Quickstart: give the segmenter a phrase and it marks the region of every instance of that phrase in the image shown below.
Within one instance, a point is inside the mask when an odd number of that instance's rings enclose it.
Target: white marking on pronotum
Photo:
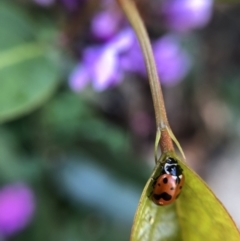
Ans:
[[[167,174],[171,174],[169,173],[171,172],[167,171],[167,167],[170,166],[177,166],[177,164],[170,164],[166,163],[164,166],[164,169]]]

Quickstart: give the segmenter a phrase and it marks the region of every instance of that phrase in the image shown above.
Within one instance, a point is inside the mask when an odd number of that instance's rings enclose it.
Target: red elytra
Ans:
[[[153,185],[153,190],[151,196],[152,200],[155,204],[163,206],[163,205],[167,205],[172,203],[177,199],[181,192],[182,187],[184,184],[185,178],[183,174],[182,172],[182,174],[178,176],[174,176],[170,174],[163,174],[159,176],[156,180]]]

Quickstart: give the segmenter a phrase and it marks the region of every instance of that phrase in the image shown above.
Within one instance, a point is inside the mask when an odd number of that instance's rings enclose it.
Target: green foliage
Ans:
[[[149,241],[153,240],[160,241],[183,241],[192,240],[196,241],[209,240],[215,241],[232,239],[230,240],[235,241],[240,240],[240,234],[235,224],[225,209],[209,188],[207,186],[185,163],[181,162],[185,177],[185,184],[178,200],[168,206],[157,206],[150,200],[149,196],[151,192],[153,183],[153,179],[159,175],[160,164],[168,155],[180,160],[174,153],[167,153],[162,155],[160,160],[154,170],[143,191],[139,204],[135,218],[131,236],[131,241]]]
[[[46,100],[54,91],[59,82],[60,71],[53,57],[53,50],[48,48],[46,44],[38,40],[34,26],[31,20],[24,12],[8,3],[4,1],[0,3],[0,87],[0,123],[20,116],[33,110]]]
[[[76,203],[67,195],[62,195],[63,187],[56,181],[62,161],[67,163],[73,160],[80,163],[85,161],[80,155],[87,155],[93,164],[97,164],[105,168],[109,176],[116,178],[118,182],[128,179],[125,186],[131,186],[136,181],[140,190],[139,182],[143,184],[145,170],[140,166],[136,167],[133,161],[139,159],[129,151],[130,141],[124,130],[110,123],[90,107],[90,105],[79,96],[64,89],[56,93],[55,97],[40,109],[18,120],[3,124],[0,129],[0,183],[9,183],[20,180],[29,183],[32,187],[36,196],[37,211],[32,223],[25,231],[14,237],[13,241],[32,240],[44,240],[49,241],[60,240],[67,241],[71,238],[75,240],[114,240],[119,241],[128,239],[131,225],[131,220],[126,224],[107,214],[98,207],[89,206],[84,203]],[[126,190],[119,190],[120,193]],[[94,228],[95,232],[90,231]],[[88,173],[90,178],[92,174]]]
[[[130,229],[130,223],[127,225],[117,222],[112,223],[112,219],[98,208],[89,207],[82,203],[73,205],[69,197],[63,198],[53,185],[59,186],[51,179],[58,173],[54,168],[58,164],[59,153],[70,153],[78,157],[80,153],[92,154],[92,159],[96,162],[100,160],[114,172],[121,176],[131,176],[133,172],[129,172],[127,165],[132,158],[129,154],[129,144],[126,134],[122,130],[111,124],[91,110],[90,106],[78,96],[65,90],[57,94],[56,92],[55,98],[44,106],[40,110],[30,114],[34,110],[42,105],[55,91],[58,85],[61,72],[55,57],[56,50],[42,38],[41,27],[34,25],[34,21],[27,15],[24,7],[13,5],[8,1],[1,1],[0,6],[0,122],[4,123],[0,129],[0,184],[22,181],[29,183],[32,187],[36,198],[37,211],[34,219],[28,228],[11,239],[14,240],[44,240],[48,241],[59,240],[121,240],[129,234],[125,231]],[[116,159],[116,153],[121,153]],[[42,26],[45,30],[47,26]],[[122,169],[122,174],[118,174]],[[68,156],[67,160],[72,159]]]

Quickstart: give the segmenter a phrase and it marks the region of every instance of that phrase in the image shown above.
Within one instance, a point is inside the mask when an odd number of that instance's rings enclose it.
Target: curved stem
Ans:
[[[168,125],[168,121],[165,108],[164,103],[162,92],[159,80],[151,46],[145,27],[138,12],[134,1],[130,0],[117,0],[122,8],[131,24],[134,29],[140,43],[143,53],[148,74],[149,80],[153,101],[155,113],[157,127],[164,125]]]
[[[172,139],[173,134],[170,129],[166,113],[163,96],[159,80],[154,58],[153,53],[149,39],[144,25],[133,0],[117,0],[119,4],[122,8],[127,17],[131,24],[134,29],[140,43],[144,57],[145,62],[147,69],[153,102],[154,106],[157,130],[155,145],[155,160],[157,160],[157,147],[160,143],[161,150],[163,153],[174,150]]]

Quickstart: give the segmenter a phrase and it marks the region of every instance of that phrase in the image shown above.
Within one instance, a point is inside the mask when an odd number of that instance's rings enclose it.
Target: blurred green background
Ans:
[[[14,1],[0,0],[0,188],[20,181],[29,186],[35,197],[35,211],[28,225],[21,230],[0,240],[27,241],[27,240],[66,241],[128,240],[133,218],[142,189],[154,166],[153,153],[153,146],[155,135],[155,122],[150,91],[147,80],[135,75],[127,75],[119,85],[99,93],[88,87],[78,93],[73,93],[68,84],[68,75],[78,60],[76,52],[80,46],[87,46],[92,40],[86,37],[92,16],[102,7],[95,1],[88,1],[75,12],[68,11],[58,2],[48,7],[40,6],[33,2],[24,0]],[[187,49],[191,54],[194,64],[190,74],[177,85],[169,87],[163,85],[163,90],[170,124],[186,155],[188,164],[206,180],[233,216],[239,227],[240,223],[238,204],[240,200],[240,161],[239,141],[240,131],[239,119],[240,87],[240,19],[240,5],[229,5],[219,4],[214,6],[212,19],[206,27],[182,36]],[[154,36],[160,34],[156,28],[156,19],[150,7],[142,10],[150,33]]]

